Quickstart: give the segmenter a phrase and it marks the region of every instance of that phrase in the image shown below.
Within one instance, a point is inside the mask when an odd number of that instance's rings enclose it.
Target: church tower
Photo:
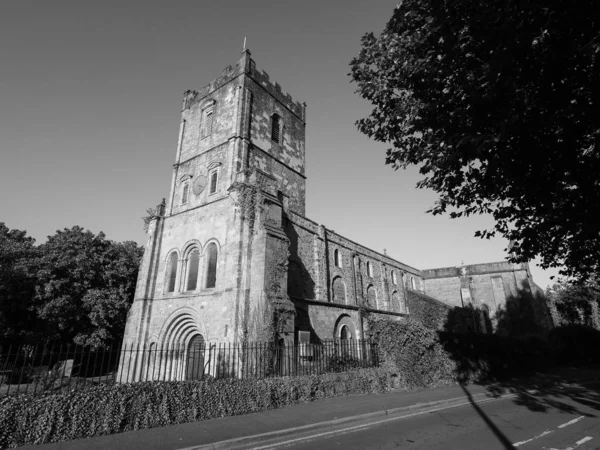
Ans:
[[[169,197],[147,218],[149,236],[139,274],[134,301],[127,320],[124,344],[149,348],[171,346],[197,346],[207,342],[239,343],[272,339],[293,340],[293,323],[294,307],[287,294],[287,271],[289,240],[283,230],[285,212],[305,215],[305,105],[295,101],[263,71],[257,70],[249,50],[245,49],[236,65],[227,67],[219,77],[199,91],[185,91],[178,139]],[[140,363],[131,362],[137,367],[127,367],[131,380],[139,379]],[[277,324],[273,323],[274,312],[284,319]]]

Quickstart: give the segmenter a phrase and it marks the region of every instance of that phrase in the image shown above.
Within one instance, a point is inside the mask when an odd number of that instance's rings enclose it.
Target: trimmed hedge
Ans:
[[[94,386],[84,390],[31,396],[20,395],[0,400],[0,449],[29,444],[36,444],[86,438],[147,428],[164,426],[275,409],[283,406],[343,395],[383,393],[388,391],[503,378],[545,368],[558,363],[579,363],[600,362],[595,350],[600,346],[600,332],[583,326],[568,326],[552,330],[547,340],[536,336],[511,337],[473,333],[456,333],[434,330],[413,319],[394,321],[387,319],[371,319],[368,328],[378,343],[383,366],[375,369],[359,369],[346,372],[310,376],[261,379],[212,379],[184,382],[151,382]],[[332,362],[332,368],[346,368],[354,362],[341,359]]]
[[[471,382],[502,378],[544,368],[554,364],[554,355],[546,341],[536,336],[510,337],[472,333],[456,333],[437,331],[427,327],[418,321],[411,319],[396,321],[381,319],[370,321],[369,326],[374,338],[378,344],[387,368],[398,375],[401,383],[409,387],[428,387],[459,382]]]
[[[272,378],[268,379],[227,379],[180,382],[150,382],[95,386],[85,390],[39,396],[18,396],[6,398],[0,401],[0,448],[86,438],[134,430],[178,424],[268,410],[288,405],[343,395],[382,393],[399,387],[396,379],[382,369],[361,369],[344,373],[313,376]]]

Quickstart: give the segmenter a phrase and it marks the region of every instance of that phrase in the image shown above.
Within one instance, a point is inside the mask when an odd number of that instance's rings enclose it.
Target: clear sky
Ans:
[[[379,0],[281,1],[155,1],[151,0],[53,1],[5,0],[0,15],[0,219],[10,228],[24,229],[40,243],[58,229],[79,225],[95,232],[104,231],[109,239],[145,242],[142,216],[168,194],[176,146],[183,91],[201,88],[239,59],[244,37],[258,68],[264,70],[295,99],[307,102],[307,216],[349,238],[420,269],[503,260],[507,242],[501,239],[483,240],[473,237],[476,230],[493,226],[491,218],[482,216],[456,220],[425,214],[436,198],[434,193],[414,188],[419,176],[416,168],[396,172],[384,164],[386,146],[369,140],[357,131],[354,122],[370,112],[369,104],[354,93],[356,85],[349,83],[349,61],[359,53],[361,36],[368,31],[381,32],[397,2]],[[556,271],[542,271],[531,263],[534,280],[544,289]]]

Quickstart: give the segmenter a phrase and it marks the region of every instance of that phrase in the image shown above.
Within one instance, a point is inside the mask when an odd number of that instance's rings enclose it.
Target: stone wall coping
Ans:
[[[521,271],[528,271],[528,264],[526,263],[513,264],[506,261],[497,261],[499,262],[483,263],[460,266],[454,266],[421,270],[421,274],[425,280],[430,279],[447,278],[460,277],[461,275],[461,269],[465,268],[465,273],[463,276],[480,275],[496,273],[501,273]]]
[[[309,304],[313,304],[327,307],[331,307],[343,309],[355,310],[359,310],[359,307],[356,305],[350,305],[323,301],[314,299],[310,299],[295,297],[289,297],[294,301],[304,302]],[[409,314],[383,310],[368,308],[366,308],[369,312],[374,313],[381,314],[398,316],[403,317],[409,316]]]

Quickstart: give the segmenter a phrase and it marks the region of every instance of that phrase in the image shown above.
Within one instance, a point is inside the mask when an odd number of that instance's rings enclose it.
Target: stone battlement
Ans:
[[[270,77],[266,71],[257,69],[253,60],[250,60],[250,65],[249,76],[261,86],[275,98],[284,105],[297,116],[301,118],[304,122],[306,118],[305,114],[306,104],[295,101],[292,98],[287,92],[283,91],[279,83],[270,80]]]
[[[184,92],[183,109],[188,109],[208,96],[214,91],[220,87],[228,83],[245,71],[243,64],[242,66],[243,58],[237,62],[235,66],[228,66],[222,71],[220,76],[198,90],[188,90]]]
[[[289,93],[285,92],[277,82],[271,81],[270,77],[266,71],[257,69],[254,60],[250,58],[250,50],[243,50],[242,57],[234,66],[230,65],[223,69],[220,76],[199,90],[188,90],[184,92],[183,110],[188,109],[196,103],[201,101],[212,92],[235,78],[244,72],[259,85],[287,108],[304,121],[306,120],[306,104],[293,100]]]

